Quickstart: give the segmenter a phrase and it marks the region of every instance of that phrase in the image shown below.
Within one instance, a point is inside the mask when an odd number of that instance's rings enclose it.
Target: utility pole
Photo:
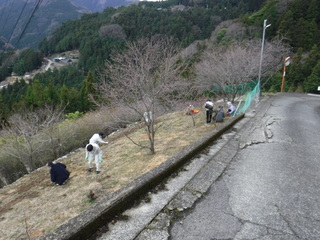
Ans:
[[[261,49],[260,62],[259,67],[258,84],[259,92],[257,96],[257,101],[258,103],[260,99],[261,87],[261,74],[262,64],[263,56],[264,46],[265,36],[265,32],[266,28],[267,28],[272,25],[270,24],[265,24],[267,23],[267,19],[265,19],[263,25],[263,29],[262,44]]]

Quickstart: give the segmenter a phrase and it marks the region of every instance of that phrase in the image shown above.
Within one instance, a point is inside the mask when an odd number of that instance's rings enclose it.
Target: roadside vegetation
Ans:
[[[225,101],[234,101],[236,97],[250,91],[250,87],[245,87],[255,79],[258,70],[259,54],[254,54],[259,46],[257,42],[243,42],[238,44],[234,43],[232,48],[221,49],[209,42],[212,49],[202,52],[199,43],[189,47],[187,54],[172,38],[164,36],[156,36],[149,38],[142,38],[137,41],[127,43],[127,49],[121,53],[114,53],[101,69],[96,80],[89,71],[78,95],[64,92],[64,84],[60,92],[50,84],[45,86],[36,80],[27,87],[27,94],[24,101],[20,103],[17,111],[9,116],[2,126],[0,147],[2,150],[0,156],[0,185],[4,186],[24,175],[69,152],[85,143],[93,133],[103,131],[107,133],[131,124],[142,119],[147,127],[148,142],[131,140],[132,144],[149,149],[150,153],[155,154],[155,144],[160,126],[149,120],[158,118],[165,114],[175,111],[186,102],[194,101],[206,97],[220,97]],[[273,74],[282,62],[276,61],[274,54],[284,53],[288,52],[288,48],[279,41],[269,43],[266,47],[270,51],[264,55],[268,62],[265,66],[265,74]],[[95,111],[102,114],[96,119],[89,117]],[[67,110],[70,105],[82,110],[71,112]],[[213,56],[217,50],[219,54],[219,62]],[[195,56],[202,57],[194,63]],[[69,100],[65,98],[65,94],[69,94]]]
[[[65,185],[57,186],[50,182],[49,168],[45,166],[38,169],[0,190],[0,200],[1,204],[0,211],[0,234],[3,239],[32,239],[43,235],[51,231],[88,208],[93,206],[98,201],[124,186],[138,177],[157,166],[186,147],[212,131],[220,123],[205,125],[205,114],[202,99],[201,103],[192,102],[199,111],[195,116],[186,115],[185,108],[162,116],[155,120],[156,126],[163,125],[159,129],[155,143],[155,154],[150,154],[149,149],[143,149],[136,145],[132,144],[127,136],[136,141],[148,142],[147,127],[144,123],[140,121],[125,128],[115,132],[105,139],[110,144],[101,146],[103,153],[103,158],[100,175],[87,172],[88,164],[85,158],[85,145],[56,160],[65,164],[71,173],[70,178]],[[88,129],[94,127],[101,128],[100,121],[107,112],[100,112],[100,114],[93,113],[80,120],[74,125],[68,125],[74,129],[65,133],[66,135],[74,133],[80,139],[88,139],[85,133],[76,128],[77,124],[88,125]],[[87,124],[89,119],[99,119],[95,124]]]

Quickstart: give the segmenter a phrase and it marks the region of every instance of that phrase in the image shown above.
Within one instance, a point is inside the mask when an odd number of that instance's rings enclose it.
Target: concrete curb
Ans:
[[[210,133],[195,143],[185,148],[179,153],[157,167],[141,176],[118,191],[115,192],[109,196],[102,199],[93,206],[67,222],[48,234],[37,239],[40,240],[78,240],[85,239],[95,233],[95,231],[113,219],[115,215],[119,214],[133,205],[134,201],[138,199],[156,186],[190,160],[190,159],[203,150],[245,116],[244,113],[228,120],[215,129]]]

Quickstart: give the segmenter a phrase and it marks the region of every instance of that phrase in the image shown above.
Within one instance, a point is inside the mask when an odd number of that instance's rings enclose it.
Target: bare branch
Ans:
[[[38,155],[46,149],[44,146],[49,142],[53,143],[56,139],[52,135],[55,126],[62,121],[63,117],[63,109],[59,108],[54,108],[51,106],[45,106],[45,107],[34,112],[26,111],[19,113],[17,113],[10,117],[8,121],[9,125],[6,131],[7,135],[6,140],[6,146],[8,150],[8,154],[18,159],[23,163],[29,173],[35,169],[35,156]],[[51,134],[48,134],[49,131]]]
[[[110,25],[105,25],[101,27],[100,26],[99,32],[99,36],[103,38],[111,38],[119,40],[124,40],[126,39],[126,35],[122,27],[118,24],[108,24]]]
[[[116,54],[112,56],[111,61],[107,63],[100,82],[97,87],[104,95],[106,102],[112,103],[112,108],[125,108],[128,115],[134,116],[139,119],[144,119],[144,112],[151,112],[154,118],[158,117],[173,109],[175,104],[187,90],[190,83],[181,78],[181,73],[185,64],[185,60],[181,57],[177,57],[180,50],[174,43],[172,38],[159,36],[155,36],[149,39],[145,38],[141,39],[136,42],[127,42],[127,52],[120,54]],[[153,121],[149,122],[145,121],[150,142],[150,149],[154,154],[154,136],[157,129]]]
[[[259,70],[261,42],[257,40],[250,40],[252,41],[237,43],[232,45],[228,48],[224,50],[213,48],[205,52],[200,63],[196,66],[197,78],[199,85],[201,91],[215,88],[221,91],[225,98],[234,101],[237,94],[241,94],[242,86],[257,79]],[[263,57],[263,62],[262,75],[273,74],[278,70],[283,56],[288,52],[288,48],[279,40],[275,40],[266,44]]]

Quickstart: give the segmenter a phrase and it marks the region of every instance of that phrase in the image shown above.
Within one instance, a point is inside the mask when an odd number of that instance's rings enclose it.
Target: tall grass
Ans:
[[[43,166],[50,161],[53,161],[80,147],[84,147],[88,142],[90,138],[94,133],[103,132],[107,135],[116,130],[118,124],[114,123],[108,109],[103,109],[93,112],[89,112],[76,119],[69,120],[67,119],[55,126],[49,129],[47,129],[31,137],[33,142],[41,143],[41,149],[32,156],[32,163],[35,169]],[[12,154],[8,154],[8,148],[12,152],[13,147],[7,145],[10,144],[2,140],[8,138],[8,136],[2,134],[0,140],[0,187],[10,184],[29,172],[28,171],[23,160],[12,156]]]

